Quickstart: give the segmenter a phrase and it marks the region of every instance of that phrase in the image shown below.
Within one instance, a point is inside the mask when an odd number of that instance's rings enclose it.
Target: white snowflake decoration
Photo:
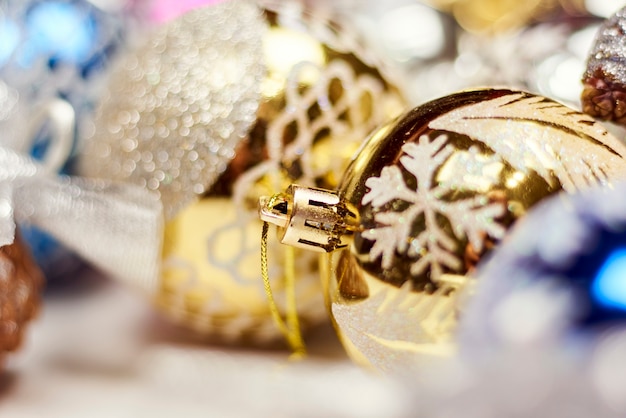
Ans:
[[[481,251],[485,235],[501,240],[506,228],[495,219],[505,214],[506,208],[502,203],[492,202],[483,194],[477,194],[471,197],[451,201],[441,200],[444,196],[459,189],[458,179],[453,176],[449,182],[434,182],[434,175],[456,150],[451,144],[447,144],[448,135],[440,135],[432,140],[426,135],[422,135],[417,143],[407,143],[401,148],[405,155],[399,159],[404,169],[416,177],[417,183],[415,190],[410,189],[405,182],[401,168],[396,165],[384,167],[379,177],[370,177],[365,184],[370,190],[363,198],[362,204],[371,204],[375,211],[374,219],[380,226],[365,231],[361,236],[375,242],[369,253],[370,262],[382,257],[381,264],[384,269],[391,269],[396,253],[404,254],[413,259],[410,270],[412,275],[421,275],[430,267],[432,280],[436,281],[444,272],[444,268],[457,272],[462,269],[462,261],[456,253],[458,249],[454,238],[461,240],[466,238],[476,250]],[[409,203],[408,207],[401,211],[383,209],[388,203],[403,201]],[[451,224],[454,237],[447,232],[437,219],[437,214],[446,217]],[[412,236],[415,223],[423,215],[426,227],[416,235]],[[473,163],[477,164],[492,164],[498,157]]]

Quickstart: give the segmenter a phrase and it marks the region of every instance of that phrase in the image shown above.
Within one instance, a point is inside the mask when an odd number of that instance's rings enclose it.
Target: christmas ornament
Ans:
[[[136,50],[124,57],[111,78],[107,96],[99,106],[95,122],[96,129],[86,145],[80,171],[90,177],[109,178],[137,183],[160,193],[168,218],[206,191],[233,156],[233,149],[243,137],[254,121],[263,69],[261,39],[264,27],[257,8],[248,2],[236,1],[193,11],[151,33]]]
[[[43,283],[43,278],[42,274],[18,235],[12,244],[0,247],[0,304],[1,308],[0,313],[0,356],[4,357],[5,353],[16,350],[20,345],[26,325],[37,313],[40,301],[40,294]]]
[[[54,0],[43,2],[36,1],[4,2],[0,6],[0,32],[4,41],[0,53],[0,78],[9,90],[10,101],[4,101],[1,123],[3,130],[2,145],[16,144],[15,149],[24,150],[43,161],[50,152],[54,153],[59,144],[51,143],[44,126],[31,126],[23,123],[25,118],[59,100],[67,101],[76,115],[78,137],[82,137],[90,130],[89,115],[102,90],[111,58],[123,42],[123,35],[127,35],[130,30],[129,23],[121,13],[106,13],[87,1],[77,0]],[[70,145],[62,144],[66,160],[73,150],[74,134],[69,139]],[[62,160],[59,169],[67,162]]]
[[[602,24],[598,30],[596,40],[590,52],[586,71],[583,78],[584,88],[581,98],[584,112],[601,119],[610,120],[622,125],[626,124],[626,69],[622,63],[623,58],[626,53],[626,41],[624,28],[626,23],[626,8],[622,8]]]
[[[101,93],[110,59],[123,42],[122,35],[128,32],[128,21],[121,12],[107,13],[87,1],[54,0],[50,1],[9,1],[0,3],[0,35],[3,41],[0,50],[0,128],[3,133],[0,144],[31,155],[40,160],[52,172],[67,172],[73,155],[79,146],[78,140],[90,130],[90,116],[94,103]],[[52,237],[30,226],[22,226],[23,236],[48,279],[64,278],[82,265],[79,258],[58,244]]]
[[[625,305],[623,251],[626,246],[626,214],[625,183],[617,182],[610,187],[588,189],[572,195],[560,194],[539,203],[507,233],[507,238],[477,270],[475,284],[466,290],[472,295],[461,306],[462,313],[457,335],[463,370],[470,371],[471,389],[468,394],[467,380],[455,390],[445,384],[445,394],[419,390],[430,400],[445,399],[446,405],[451,405],[450,393],[455,393],[451,415],[489,404],[493,398],[507,399],[492,416],[504,416],[521,411],[527,416],[550,416],[556,412],[570,410],[573,403],[583,415],[622,416],[626,410],[622,380],[625,371],[620,358],[626,348]],[[518,393],[533,394],[530,398]]]
[[[626,244],[626,199],[622,198],[626,185],[618,183],[611,188],[592,189],[573,196],[560,196],[550,199],[532,211],[514,230],[507,241],[477,274],[479,281],[475,298],[466,310],[467,331],[462,334],[469,346],[488,346],[495,349],[500,346],[526,345],[561,339],[563,345],[568,344],[572,334],[602,336],[600,331],[618,324],[626,325],[626,287],[624,259]],[[513,314],[531,301],[538,314],[521,318]],[[501,282],[500,277],[508,277],[507,281]]]
[[[517,91],[488,89],[458,93],[424,104],[374,133],[364,145],[345,173],[337,192],[291,186],[286,193],[262,201],[261,218],[281,227],[280,237],[283,243],[324,252],[334,251],[324,270],[323,278],[332,315],[345,346],[355,360],[383,369],[390,369],[414,360],[417,353],[442,353],[451,350],[450,337],[456,323],[458,290],[467,285],[478,262],[503,238],[507,228],[537,202],[559,190],[574,192],[591,184],[607,184],[626,175],[626,148],[590,117],[543,97]]]
[[[162,288],[157,303],[171,316],[201,332],[235,340],[243,338],[256,343],[274,340],[279,334],[273,322],[258,268],[260,255],[259,238],[261,227],[256,215],[258,197],[262,194],[274,193],[291,182],[328,187],[336,186],[339,174],[358,145],[371,130],[401,110],[402,99],[377,68],[350,40],[349,34],[316,16],[281,9],[264,11],[269,28],[263,39],[264,59],[267,67],[257,119],[226,171],[204,198],[182,211],[166,228]],[[295,254],[274,244],[269,249],[273,282],[272,286],[281,313],[285,312],[289,303],[287,280],[289,276],[296,280],[295,293],[298,300],[303,302],[299,307],[300,320],[304,328],[326,319],[319,286],[316,255],[300,252]],[[289,265],[295,257],[298,268]]]
[[[340,171],[363,139],[373,128],[399,113],[403,105],[402,97],[366,51],[353,38],[352,33],[294,3],[263,9],[249,1],[228,1],[207,8],[197,9],[168,24],[120,70],[114,81],[112,98],[101,106],[96,139],[87,149],[81,164],[87,174],[133,181],[159,191],[170,220],[166,227],[160,288],[155,300],[160,309],[178,322],[203,334],[230,340],[258,342],[274,340],[279,334],[272,321],[259,271],[261,225],[256,215],[258,196],[273,193],[295,180],[305,184],[335,187]],[[285,304],[284,276],[297,277],[296,290],[303,327],[326,319],[320,291],[315,255],[301,255],[297,273],[287,266],[293,251],[271,245],[273,287],[282,312]]]

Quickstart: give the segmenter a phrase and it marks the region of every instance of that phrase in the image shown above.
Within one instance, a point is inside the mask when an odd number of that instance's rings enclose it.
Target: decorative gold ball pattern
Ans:
[[[422,105],[375,133],[364,146],[347,171],[339,188],[339,196],[359,214],[362,229],[357,233],[351,248],[334,255],[335,277],[326,276],[334,319],[349,351],[359,360],[383,368],[392,368],[391,357],[401,358],[411,352],[441,352],[446,350],[457,315],[455,306],[458,290],[467,284],[475,266],[486,253],[503,238],[510,225],[543,198],[561,190],[573,192],[595,184],[607,185],[626,176],[626,150],[623,144],[590,117],[546,98],[523,92],[506,90],[478,90],[455,94]]]
[[[271,317],[260,274],[260,247],[261,225],[257,217],[258,196],[279,192],[291,182],[335,188],[351,156],[374,128],[400,113],[405,101],[375,63],[362,55],[348,32],[314,14],[286,15],[279,10],[264,10],[268,28],[262,43],[267,72],[262,84],[262,98],[254,125],[236,151],[234,158],[220,178],[200,201],[182,210],[167,226],[164,250],[162,284],[157,300],[160,309],[180,323],[203,334],[236,341],[246,340],[256,343],[274,340],[280,335]],[[318,257],[305,251],[297,251],[296,290],[300,320],[305,327],[327,320],[318,271]],[[273,291],[281,312],[285,312],[285,251],[293,251],[270,240],[269,259]]]

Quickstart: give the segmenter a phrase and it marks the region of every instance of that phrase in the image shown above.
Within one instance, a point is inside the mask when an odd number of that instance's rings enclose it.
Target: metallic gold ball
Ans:
[[[254,123],[238,147],[226,170],[199,201],[182,209],[166,227],[161,286],[156,300],[160,309],[183,325],[204,334],[231,340],[245,340],[255,343],[274,340],[280,335],[273,321],[261,278],[260,257],[261,222],[257,218],[258,196],[277,193],[293,181],[305,185],[335,188],[351,157],[372,130],[399,114],[405,103],[398,90],[377,64],[352,38],[352,33],[330,21],[322,19],[313,13],[289,14],[287,10],[266,10],[262,11],[267,28],[262,40],[263,60],[266,72],[261,84],[261,99]],[[269,252],[270,275],[273,291],[281,312],[285,312],[285,275],[291,271],[297,279],[296,296],[300,319],[304,327],[325,321],[327,317],[319,276],[317,256],[303,251],[296,253],[270,239]],[[292,272],[288,260],[295,256],[296,265]]]
[[[626,176],[626,147],[590,117],[546,98],[519,91],[501,90],[479,90],[459,93],[433,101],[416,108],[372,135],[348,168],[339,189],[339,197],[358,215],[360,226],[350,248],[334,253],[332,269],[328,268],[325,278],[333,319],[349,352],[357,361],[388,370],[413,359],[417,353],[445,353],[452,349],[451,338],[457,319],[456,299],[460,290],[469,283],[475,266],[504,237],[509,226],[545,197],[562,190],[572,192],[594,184],[607,185]]]

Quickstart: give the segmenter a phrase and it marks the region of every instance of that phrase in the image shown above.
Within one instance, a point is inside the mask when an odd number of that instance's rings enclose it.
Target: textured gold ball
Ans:
[[[509,226],[543,198],[561,190],[573,192],[593,184],[607,185],[626,176],[626,148],[590,117],[546,98],[523,92],[506,90],[480,90],[458,93],[422,105],[372,135],[348,168],[339,189],[339,197],[358,214],[360,227],[350,248],[333,253],[333,273],[325,276],[333,319],[348,351],[357,361],[387,370],[415,359],[416,353],[443,353],[452,349],[451,339],[458,313],[455,303],[460,289],[470,281],[473,269],[485,254],[504,237]]]
[[[263,60],[266,72],[261,84],[261,98],[254,123],[236,150],[226,170],[199,201],[184,208],[166,226],[161,285],[156,299],[160,310],[183,325],[202,334],[236,341],[243,340],[255,343],[274,340],[280,335],[272,319],[260,272],[260,247],[261,223],[257,217],[258,197],[279,192],[292,182],[313,186],[335,188],[351,157],[372,130],[399,114],[404,107],[404,100],[375,61],[353,41],[350,32],[313,14],[288,15],[281,9],[262,11],[267,28],[262,39]],[[299,250],[295,256],[296,291],[300,320],[305,328],[327,320],[318,270],[318,256]],[[281,312],[285,310],[284,278],[289,249],[270,240],[269,257],[273,291]]]

